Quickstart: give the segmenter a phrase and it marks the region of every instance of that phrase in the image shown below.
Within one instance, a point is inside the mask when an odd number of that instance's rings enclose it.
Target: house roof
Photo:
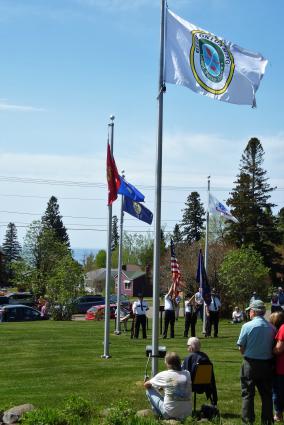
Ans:
[[[142,271],[128,271],[122,270],[122,272],[129,280],[133,280],[138,278],[139,277],[144,276],[146,273]],[[112,277],[116,278],[118,276],[118,272],[116,269],[116,274]]]
[[[102,268],[92,271],[86,273],[86,280],[95,281],[101,281],[105,280],[106,276],[106,270],[105,268]],[[111,269],[111,276],[114,277],[118,273],[117,269]]]

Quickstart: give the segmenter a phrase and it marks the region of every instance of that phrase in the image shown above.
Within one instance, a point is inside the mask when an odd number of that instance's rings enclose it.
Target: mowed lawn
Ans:
[[[102,359],[104,322],[79,321],[65,322],[44,321],[29,323],[0,323],[1,351],[0,386],[0,407],[32,402],[36,406],[59,406],[67,396],[76,394],[93,401],[98,408],[102,409],[119,400],[129,400],[132,407],[139,409],[148,408],[143,389],[143,381],[146,362],[145,349],[146,344],[151,344],[151,330],[148,330],[148,339],[130,340],[130,332],[117,336],[113,334],[114,324],[111,320],[110,349],[111,359]],[[219,408],[226,423],[239,423],[241,404],[239,376],[241,357],[235,344],[240,330],[240,325],[233,325],[224,320],[220,324],[219,338],[201,338],[202,350],[206,352],[214,363],[219,399]],[[183,333],[184,319],[180,318],[176,325],[176,339],[160,340],[159,345],[166,345],[167,350],[178,352],[182,358],[186,355],[186,338],[182,337]],[[205,402],[204,394],[197,397],[198,407]],[[201,336],[201,322],[199,319],[197,329],[197,336]],[[164,367],[163,360],[159,360],[160,370]],[[259,407],[259,401],[257,396],[257,407]]]

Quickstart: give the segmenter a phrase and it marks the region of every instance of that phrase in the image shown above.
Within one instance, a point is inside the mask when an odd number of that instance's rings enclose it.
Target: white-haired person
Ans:
[[[190,337],[187,342],[187,347],[189,354],[184,360],[182,364],[182,369],[190,372],[193,382],[197,364],[208,364],[208,363],[213,365],[209,358],[207,354],[201,351],[200,352],[201,346],[200,340],[196,337]],[[212,404],[216,406],[218,401],[217,391],[214,372],[212,368],[212,377],[211,382],[206,388],[204,392],[204,387],[199,389],[196,385],[195,391],[200,393],[205,392],[207,399],[211,400]]]
[[[167,370],[161,372],[157,374],[152,378],[144,383],[144,387],[146,388],[146,395],[151,405],[152,409],[157,416],[166,419],[173,419],[182,420],[191,415],[192,411],[192,394],[191,377],[189,372],[183,369],[182,371],[180,357],[174,352],[168,352],[165,357],[165,363]],[[163,395],[158,391],[163,390]]]

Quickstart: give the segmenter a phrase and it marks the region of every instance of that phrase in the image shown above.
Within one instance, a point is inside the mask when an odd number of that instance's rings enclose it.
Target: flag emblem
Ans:
[[[133,202],[133,207],[137,215],[139,215],[141,213],[142,209],[140,204],[136,202]]]
[[[228,88],[232,80],[234,73],[234,59],[230,51],[224,42],[213,34],[200,30],[192,30],[192,43],[190,53],[190,66],[194,77],[200,86],[210,93],[217,95],[223,94]]]

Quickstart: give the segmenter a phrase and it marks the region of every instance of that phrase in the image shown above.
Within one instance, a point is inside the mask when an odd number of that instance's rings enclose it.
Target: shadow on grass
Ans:
[[[240,415],[232,413],[221,413],[221,417],[224,419],[240,418]]]

